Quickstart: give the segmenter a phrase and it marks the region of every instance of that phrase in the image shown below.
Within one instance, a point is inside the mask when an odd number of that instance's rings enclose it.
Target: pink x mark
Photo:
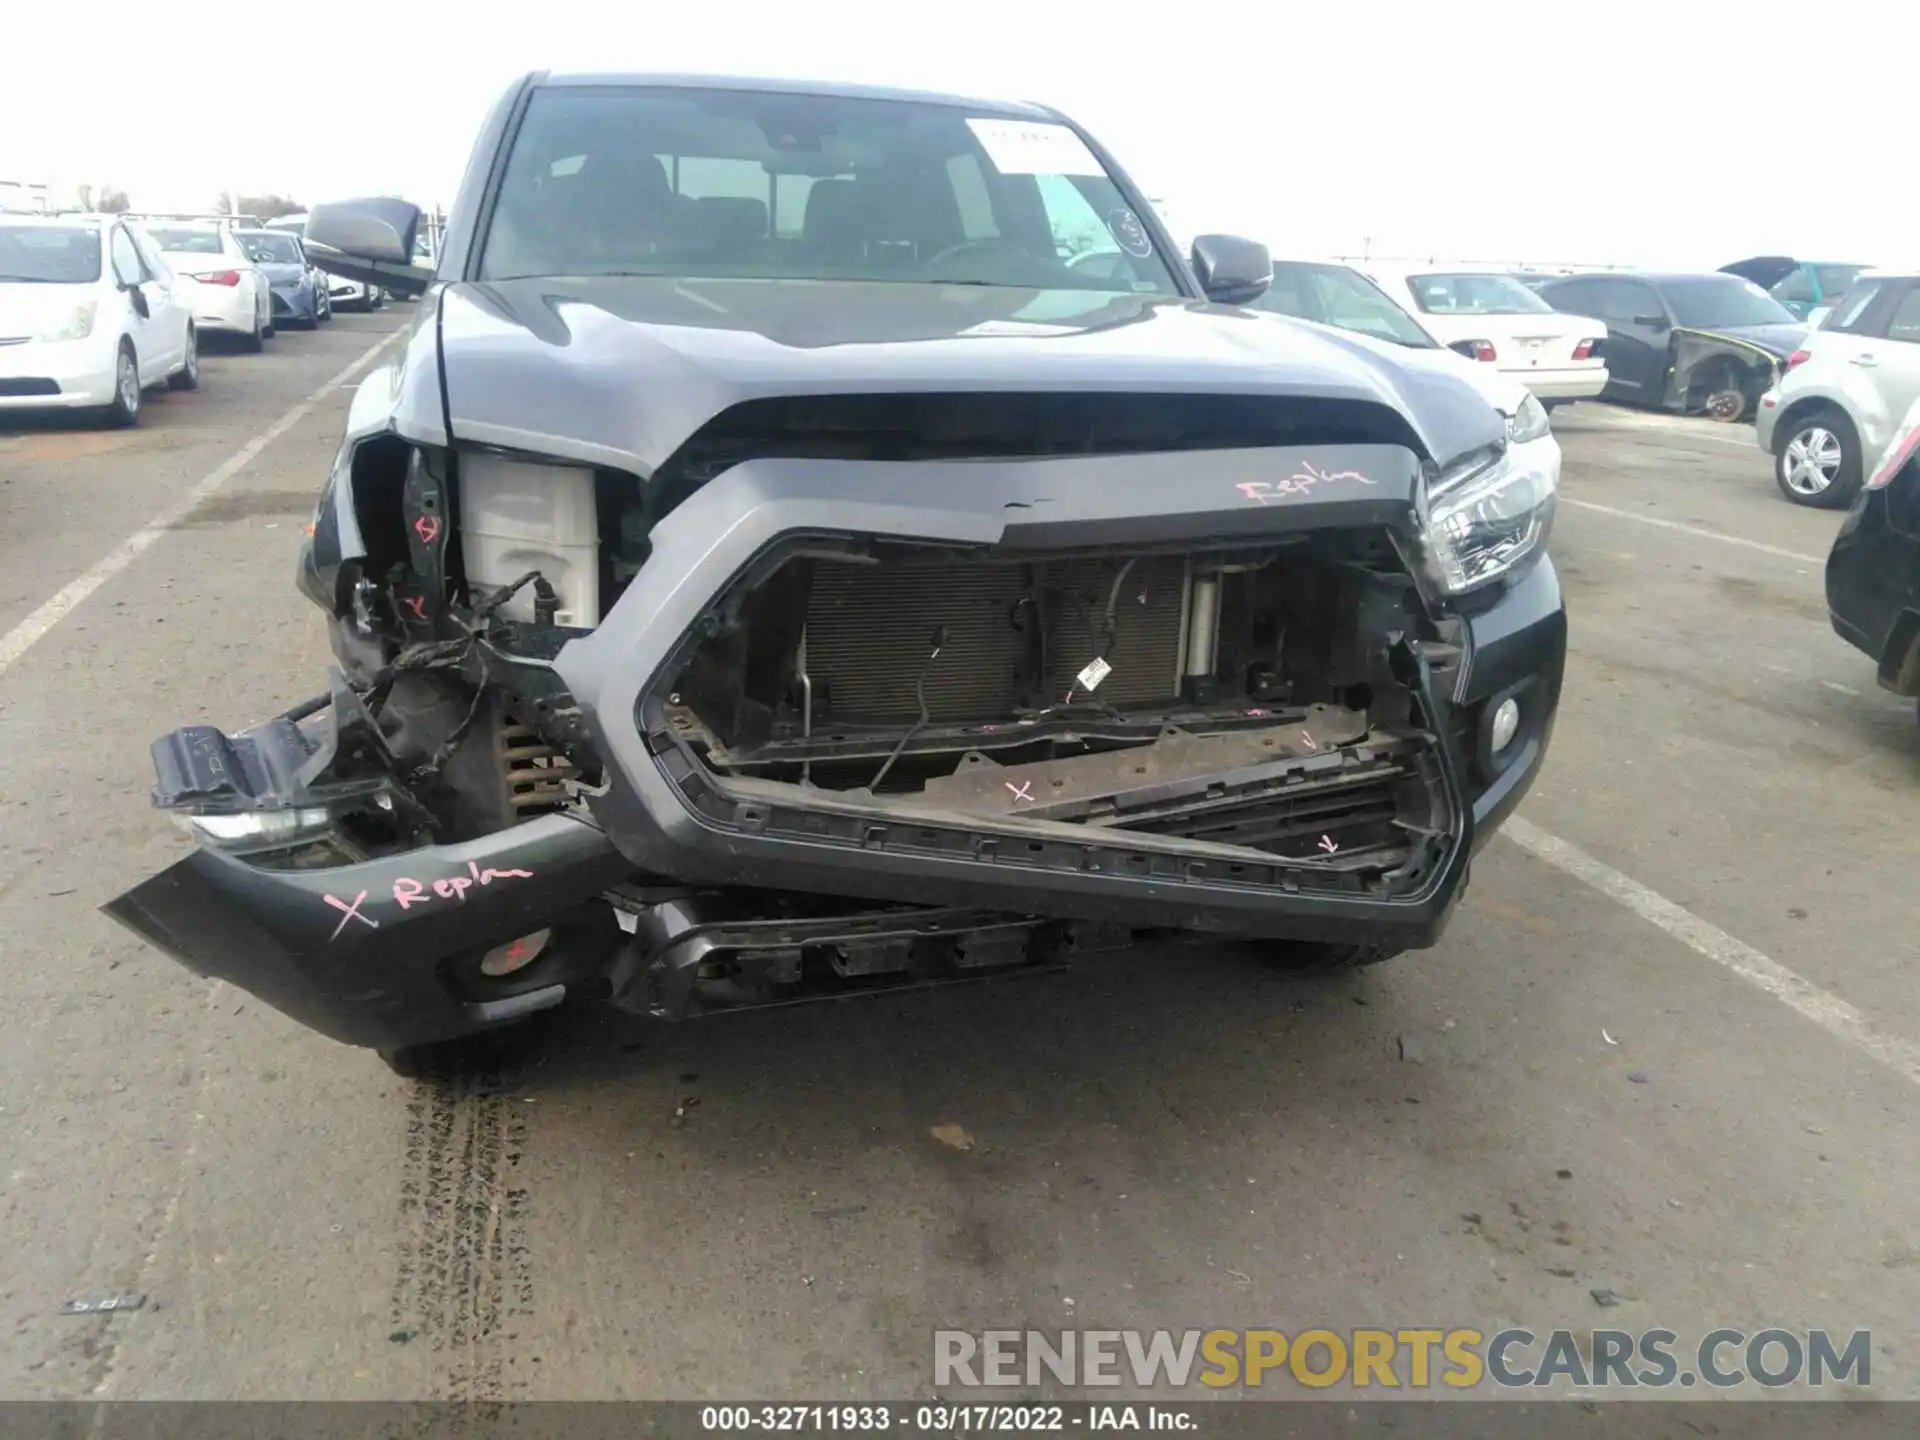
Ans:
[[[1030,791],[1033,782],[1029,781],[1016,785],[1012,782],[1004,782],[1006,787],[1013,796],[1016,802],[1031,802],[1032,798]]]
[[[368,927],[378,929],[380,923],[359,913],[359,907],[366,899],[369,892],[362,890],[350,904],[329,893],[322,896],[327,904],[343,913],[343,917],[330,937],[330,942],[337,939],[344,929],[349,920],[357,920]]]

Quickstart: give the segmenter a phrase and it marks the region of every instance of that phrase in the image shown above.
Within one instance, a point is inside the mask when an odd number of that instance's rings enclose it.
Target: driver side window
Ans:
[[[146,236],[136,231],[128,231],[144,268],[145,276],[148,280],[166,281],[171,273],[157,249]]]
[[[126,286],[135,286],[146,278],[138,252],[129,233],[123,226],[116,226],[109,241],[112,267],[119,282]]]

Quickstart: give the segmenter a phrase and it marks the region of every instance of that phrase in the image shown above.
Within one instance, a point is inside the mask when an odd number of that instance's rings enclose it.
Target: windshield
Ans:
[[[1839,296],[1849,288],[1856,277],[1870,267],[1864,265],[1842,264],[1818,264],[1813,267],[1816,273],[1822,294],[1826,299],[1831,300]]]
[[[1728,274],[1666,281],[1659,285],[1671,306],[1677,324],[1687,328],[1714,329],[1772,324],[1800,324],[1796,317],[1758,285]]]
[[[1526,286],[1508,275],[1463,273],[1459,274],[1433,274],[1409,276],[1408,283],[1422,311],[1438,314],[1499,315],[1545,313],[1553,308]]]
[[[1342,265],[1274,262],[1272,284],[1256,303],[1258,309],[1321,323],[1416,349],[1438,349],[1437,342],[1400,306],[1358,272]]]
[[[250,258],[257,263],[296,264],[303,263],[298,241],[291,236],[257,233],[237,237]]]
[[[173,227],[149,227],[148,234],[164,252],[219,255],[223,253],[221,238],[216,231]]]
[[[972,115],[964,107],[883,99],[706,89],[580,88],[540,90],[532,98],[509,158],[480,268],[484,278],[609,274],[924,282],[1178,294],[1172,272],[1124,195],[1077,133],[1063,125]]]
[[[0,224],[0,283],[29,283],[82,284],[95,282],[101,277],[101,244],[98,229],[85,226],[59,227]]]

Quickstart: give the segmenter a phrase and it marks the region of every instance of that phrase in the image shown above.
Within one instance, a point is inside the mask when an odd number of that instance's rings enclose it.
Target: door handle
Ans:
[[[1877,366],[1877,360],[1871,353],[1850,357],[1850,362],[1858,366],[1869,368]]]

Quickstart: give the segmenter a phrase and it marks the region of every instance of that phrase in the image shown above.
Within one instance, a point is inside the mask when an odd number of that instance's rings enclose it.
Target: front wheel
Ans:
[[[1261,957],[1275,968],[1290,974],[1305,976],[1322,975],[1354,970],[1382,963],[1402,953],[1398,947],[1294,941],[1269,941],[1259,946]]]
[[[1792,503],[1812,508],[1840,508],[1850,503],[1862,482],[1863,458],[1859,439],[1849,419],[1837,410],[1823,408],[1782,427],[1776,437],[1775,477],[1782,494]]]
[[[525,1019],[505,1027],[445,1041],[383,1049],[376,1052],[389,1069],[402,1078],[430,1082],[449,1081],[493,1071],[515,1059],[532,1041],[534,1027]]]
[[[175,391],[193,391],[199,387],[200,373],[196,330],[190,325],[186,334],[184,359],[180,369],[168,377],[168,386]]]
[[[106,425],[118,428],[130,427],[138,423],[142,405],[142,396],[137,357],[131,340],[123,340],[117,352],[113,400],[103,409],[102,420]]]

